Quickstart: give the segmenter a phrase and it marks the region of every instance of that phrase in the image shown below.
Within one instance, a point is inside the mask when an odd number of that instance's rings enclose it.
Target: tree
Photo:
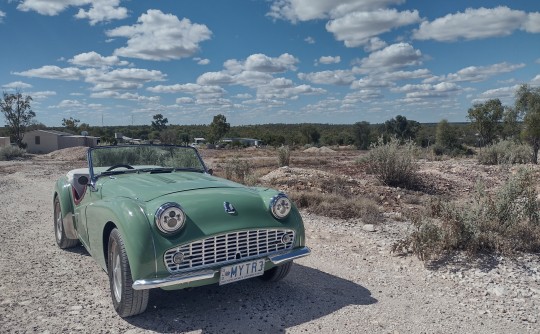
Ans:
[[[363,122],[358,122],[354,124],[354,131],[355,143],[356,147],[360,150],[366,150],[369,148],[370,144],[370,138],[371,130],[370,123],[365,121],[361,121]]]
[[[540,88],[533,88],[527,85],[523,85],[517,90],[516,95],[515,108],[523,117],[523,124],[522,137],[533,149],[533,161],[536,165],[538,162],[538,152],[540,148]]]
[[[15,142],[20,148],[25,146],[22,142],[25,130],[32,123],[32,119],[37,115],[31,110],[31,103],[32,99],[31,96],[23,96],[21,92],[18,91],[14,93],[3,93],[3,98],[0,103],[1,112],[4,114],[9,131]]]
[[[62,121],[62,126],[66,128],[66,129],[75,133],[77,133],[78,129],[78,125],[80,122],[80,120],[70,117],[69,119],[63,118]]]
[[[520,123],[520,119],[519,112],[515,108],[505,107],[503,115],[502,133],[501,134],[503,139],[507,139],[518,138],[521,131]]]
[[[483,103],[474,104],[473,107],[468,110],[468,117],[471,122],[471,126],[475,129],[480,137],[480,146],[484,146],[492,143],[496,137],[498,133],[502,131],[502,126],[501,122],[504,112],[504,107],[499,99],[491,99]]]
[[[160,132],[166,128],[168,121],[168,119],[163,117],[163,115],[161,114],[157,114],[153,116],[154,121],[151,122],[151,124],[152,130]]]
[[[165,130],[160,133],[160,140],[162,143],[169,144],[176,144],[177,139],[177,135],[176,130],[170,128]]]
[[[402,142],[409,139],[415,139],[416,135],[422,126],[417,121],[409,120],[404,116],[399,115],[387,121],[384,124],[384,132],[390,135],[395,136]]]
[[[312,125],[303,125],[300,130],[300,131],[303,136],[305,140],[305,143],[310,144],[314,144],[314,145],[318,144],[321,135],[317,129]]]
[[[215,116],[214,115],[212,123],[210,125],[210,136],[209,141],[214,144],[222,138],[230,129],[230,124],[226,122],[226,118],[223,114],[219,114]]]
[[[178,136],[178,141],[183,145],[189,145],[190,141],[190,137],[188,133],[179,133]]]

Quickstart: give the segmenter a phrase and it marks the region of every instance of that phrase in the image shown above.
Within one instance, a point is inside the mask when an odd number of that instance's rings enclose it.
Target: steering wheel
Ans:
[[[118,168],[134,169],[135,168],[130,165],[126,164],[116,164],[118,165],[114,165],[108,168],[106,171],[110,171],[115,169]]]

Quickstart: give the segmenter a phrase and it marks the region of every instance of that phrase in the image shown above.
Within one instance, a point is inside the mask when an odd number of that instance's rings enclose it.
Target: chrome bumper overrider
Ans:
[[[220,269],[207,269],[205,270],[194,271],[181,274],[172,275],[165,278],[153,279],[144,279],[135,281],[131,287],[135,290],[140,290],[170,286],[187,283],[213,278],[217,272],[218,274]],[[309,255],[311,251],[307,246],[302,248],[294,249],[286,253],[282,253],[274,255],[268,256],[268,260],[276,266],[285,262],[300,258]]]

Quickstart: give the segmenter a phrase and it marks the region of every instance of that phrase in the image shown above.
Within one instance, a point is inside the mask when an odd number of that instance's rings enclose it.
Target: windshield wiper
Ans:
[[[153,168],[145,168],[137,169],[137,172],[149,172],[150,174],[157,173],[167,173],[172,172],[176,169],[169,167],[155,167]]]
[[[104,171],[98,174],[98,176],[102,176],[115,175],[119,174],[132,173],[136,171],[137,170],[133,170],[130,169],[126,170],[118,170]]]
[[[202,173],[205,171],[199,168],[189,167],[184,167],[182,168],[174,168],[174,171],[184,171],[197,172]]]

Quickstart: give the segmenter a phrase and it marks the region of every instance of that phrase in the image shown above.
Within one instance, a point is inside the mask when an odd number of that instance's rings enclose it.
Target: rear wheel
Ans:
[[[75,247],[78,243],[78,239],[70,239],[66,236],[63,224],[63,214],[61,210],[60,202],[58,197],[55,197],[54,204],[54,229],[56,242],[59,248],[63,249]]]
[[[114,307],[118,314],[122,317],[127,317],[139,314],[145,311],[147,307],[149,295],[149,290],[135,290],[132,288],[133,282],[130,267],[122,237],[117,229],[113,229],[109,237],[108,252],[108,272],[110,284],[111,295]]]
[[[277,266],[264,272],[264,273],[260,278],[265,281],[275,282],[281,280],[286,277],[289,273],[291,269],[293,263],[294,262],[290,261],[288,262]]]

